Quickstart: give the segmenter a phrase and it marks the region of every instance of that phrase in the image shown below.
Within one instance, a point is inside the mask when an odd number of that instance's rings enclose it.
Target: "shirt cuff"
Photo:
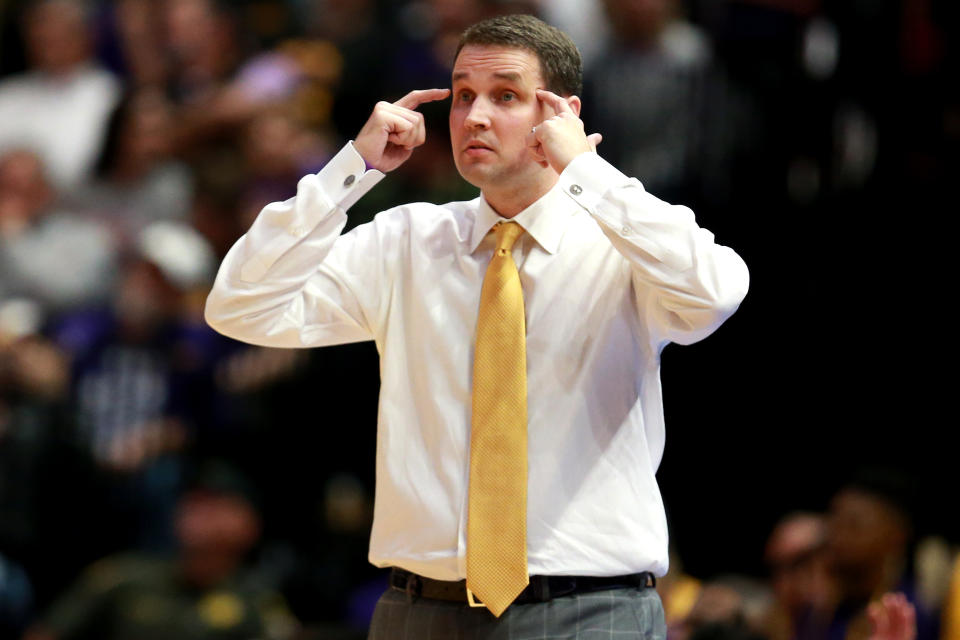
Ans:
[[[597,204],[600,200],[610,189],[627,183],[631,180],[612,165],[602,158],[595,152],[586,152],[577,156],[571,161],[560,175],[559,182],[564,193],[591,214],[596,212]]]
[[[351,139],[317,174],[317,178],[322,191],[337,206],[345,212],[376,184],[385,177],[384,173],[375,169],[367,170],[365,160],[355,148]]]
[[[564,192],[581,206],[607,231],[659,261],[678,271],[687,270],[691,265],[690,261],[668,247],[675,246],[670,240],[668,229],[676,230],[681,227],[695,228],[692,211],[684,207],[670,205],[647,193],[638,179],[628,177],[594,152],[578,155],[565,169],[560,177]],[[631,206],[607,206],[600,201],[614,189],[627,186],[635,187],[636,191],[631,197]]]

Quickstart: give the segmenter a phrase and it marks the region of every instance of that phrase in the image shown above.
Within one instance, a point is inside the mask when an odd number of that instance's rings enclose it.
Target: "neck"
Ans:
[[[75,59],[52,62],[36,68],[45,76],[59,81],[68,80],[84,68],[88,66],[88,60],[84,57],[79,57]]]
[[[512,218],[526,209],[552,189],[559,179],[559,175],[551,170],[548,175],[544,176],[546,179],[511,189],[507,188],[495,189],[483,189],[483,197],[491,207],[501,216],[505,218]]]

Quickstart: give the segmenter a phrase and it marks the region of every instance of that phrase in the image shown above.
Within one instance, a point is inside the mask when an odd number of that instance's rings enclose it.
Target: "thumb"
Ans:
[[[587,140],[593,151],[596,151],[597,146],[601,143],[602,139],[602,135],[599,133],[594,133],[587,136]]]

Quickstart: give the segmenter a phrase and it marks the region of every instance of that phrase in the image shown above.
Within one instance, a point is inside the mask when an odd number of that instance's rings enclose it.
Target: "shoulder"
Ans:
[[[112,93],[119,93],[122,88],[121,80],[112,72],[100,66],[87,66],[77,72],[77,77],[81,82],[89,87]]]
[[[0,80],[0,112],[6,124],[10,125],[12,119],[16,119],[16,122],[21,122],[32,114],[30,108],[37,99],[38,88],[37,84],[31,76],[26,74],[21,74],[8,77]],[[6,131],[0,132],[0,136],[7,138],[19,132],[8,127]]]
[[[165,580],[171,573],[172,564],[170,558],[153,557],[135,553],[122,553],[96,561],[84,571],[84,579],[87,587],[99,591],[107,591],[130,584],[157,583]]]
[[[38,84],[36,75],[28,72],[26,73],[14,74],[0,80],[0,97],[6,97],[20,92],[32,90]]]

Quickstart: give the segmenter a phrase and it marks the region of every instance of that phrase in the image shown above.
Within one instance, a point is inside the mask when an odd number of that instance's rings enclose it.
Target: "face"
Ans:
[[[886,557],[898,551],[904,543],[905,534],[892,510],[883,501],[868,494],[854,489],[847,489],[840,492],[832,501],[829,514],[828,554],[834,569],[840,572],[854,571],[880,563]]]
[[[814,602],[818,588],[824,579],[824,570],[822,549],[825,533],[825,524],[821,517],[814,515],[798,515],[780,523],[771,535],[766,548],[766,560],[771,572],[771,580],[774,591],[779,601],[791,612],[797,612],[810,605]]]
[[[61,73],[70,71],[77,64],[84,61],[89,56],[89,36],[82,12],[77,6],[69,2],[50,2],[37,5],[28,15],[26,26],[27,47],[32,66],[51,73]]]
[[[259,538],[261,528],[259,515],[248,502],[238,496],[201,491],[188,492],[179,502],[175,521],[176,531],[185,562],[183,569],[187,580],[193,584],[206,587],[216,584],[235,571],[245,554]]]
[[[171,131],[173,124],[172,114],[169,105],[163,96],[146,91],[135,98],[123,130],[123,155],[127,163],[144,163],[149,164],[160,161],[171,153]]]
[[[544,110],[536,95],[536,89],[545,87],[538,58],[530,51],[515,48],[467,45],[460,51],[453,69],[452,100],[449,122],[454,161],[461,175],[469,182],[485,191],[506,191],[540,187],[551,178],[536,161],[531,148],[527,147],[527,137],[532,127],[544,120]]]

